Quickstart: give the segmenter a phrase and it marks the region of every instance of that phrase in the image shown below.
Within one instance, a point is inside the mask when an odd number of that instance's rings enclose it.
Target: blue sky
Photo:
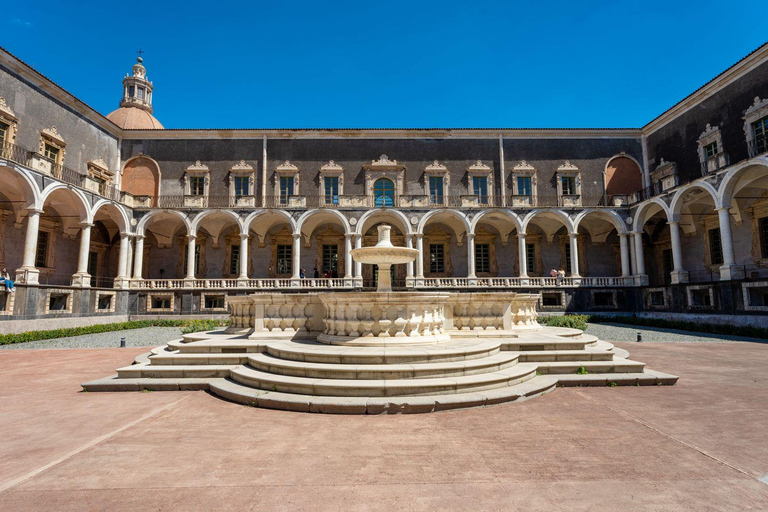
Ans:
[[[144,48],[148,75],[155,85],[155,115],[169,128],[403,127],[640,127],[767,40],[768,30],[754,20],[756,3],[739,1],[563,2],[433,2],[248,2],[234,5],[221,2],[57,2],[41,1],[16,3],[4,21],[1,45],[105,115],[118,106],[122,78],[131,68],[138,48]]]

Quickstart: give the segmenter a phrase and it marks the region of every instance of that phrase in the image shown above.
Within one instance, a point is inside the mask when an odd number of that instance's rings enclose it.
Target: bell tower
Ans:
[[[124,92],[120,104],[120,108],[131,107],[139,108],[152,114],[153,110],[152,105],[153,83],[146,78],[146,70],[142,63],[143,59],[140,55],[137,59],[137,63],[133,65],[132,71],[133,75],[127,75],[123,80]]]

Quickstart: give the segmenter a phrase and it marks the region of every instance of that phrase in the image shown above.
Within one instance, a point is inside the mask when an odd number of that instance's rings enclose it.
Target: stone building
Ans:
[[[0,50],[0,264],[17,277],[17,293],[0,293],[0,318],[7,330],[22,330],[19,320],[34,318],[72,324],[148,315],[212,315],[225,313],[227,297],[264,290],[353,289],[374,287],[378,269],[352,262],[350,249],[375,244],[378,223],[393,225],[393,243],[420,250],[416,263],[394,269],[393,282],[399,289],[514,290],[541,292],[540,311],[617,311],[672,315],[727,315],[728,321],[768,323],[768,238],[768,45],[762,46],[642,128],[615,129],[166,129],[152,114],[154,87],[140,58],[124,79],[119,108],[105,117],[11,54]],[[562,283],[549,276],[558,267],[567,273]]]

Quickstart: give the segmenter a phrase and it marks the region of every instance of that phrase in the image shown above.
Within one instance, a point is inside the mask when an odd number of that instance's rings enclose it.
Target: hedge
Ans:
[[[631,316],[584,315],[570,314],[559,316],[548,316],[543,318],[540,323],[548,326],[567,327],[585,330],[588,323],[611,323],[664,328],[685,331],[712,334],[721,334],[768,339],[768,328],[753,326],[740,326],[728,324],[715,324],[692,321],[659,319]]]
[[[4,345],[51,339],[89,334],[110,332],[150,327],[180,327],[182,334],[209,330],[228,325],[228,320],[202,320],[158,319],[156,320],[144,320],[105,324],[40,331],[30,331],[21,333],[0,335],[0,345]]]

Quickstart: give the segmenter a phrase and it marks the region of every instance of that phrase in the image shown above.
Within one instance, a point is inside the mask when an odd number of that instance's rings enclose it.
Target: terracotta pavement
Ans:
[[[145,349],[12,350],[0,352],[0,510],[47,511],[88,510],[293,510],[559,510],[570,511],[768,510],[768,485],[758,480],[768,474],[768,344],[738,343],[656,344],[621,343],[636,358],[651,368],[681,376],[675,387],[564,388],[526,402],[481,409],[408,416],[332,416],[263,410],[232,404],[202,392],[81,393],[79,383],[108,375]]]

